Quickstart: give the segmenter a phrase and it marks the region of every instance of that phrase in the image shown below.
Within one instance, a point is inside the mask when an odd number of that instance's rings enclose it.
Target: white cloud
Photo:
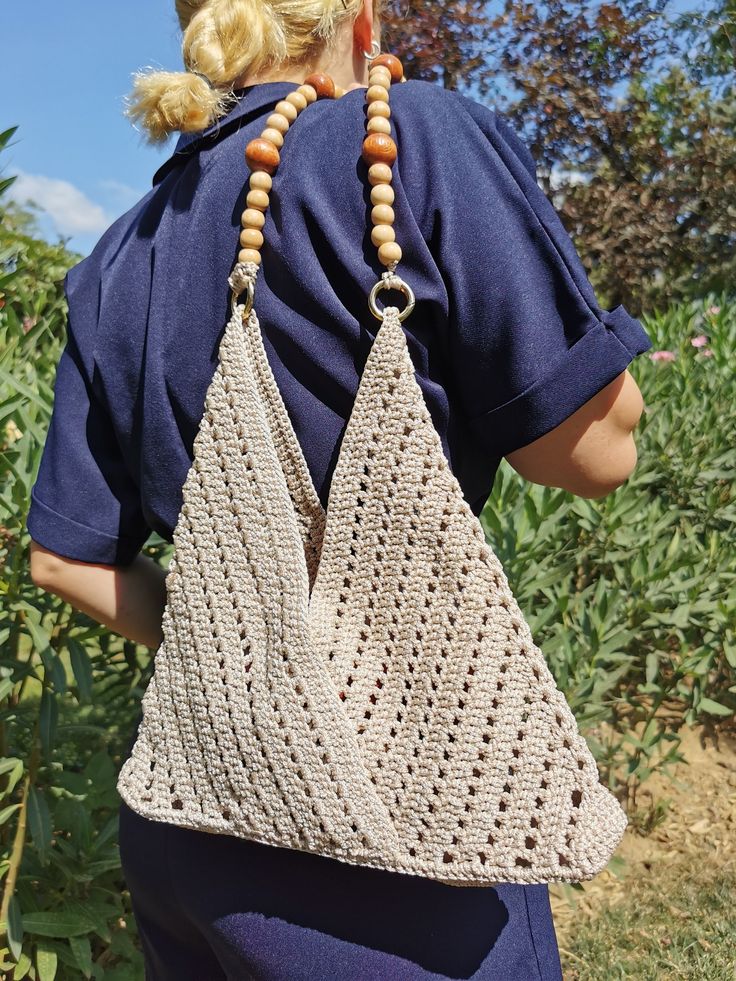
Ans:
[[[9,188],[9,192],[15,200],[21,203],[33,203],[49,215],[58,233],[65,236],[80,234],[98,234],[107,229],[113,219],[104,208],[90,199],[80,190],[69,182],[45,176],[18,172],[17,178]]]
[[[143,192],[122,182],[112,179],[103,179],[98,181],[99,187],[106,191],[110,197],[116,204],[123,208],[131,207],[143,197]]]

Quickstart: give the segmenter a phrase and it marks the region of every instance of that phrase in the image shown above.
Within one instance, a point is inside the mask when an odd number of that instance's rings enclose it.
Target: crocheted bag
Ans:
[[[414,372],[401,321],[413,306],[413,295],[391,266],[372,294],[371,305],[380,321],[343,438],[324,512],[269,364],[252,300],[258,264],[240,261],[231,277],[233,311],[220,342],[218,366],[208,388],[174,535],[161,642],[143,702],[140,730],[116,784],[124,802],[146,818],[328,856],[341,861],[434,878],[453,885],[585,880],[603,869],[622,837],[627,818],[614,796],[599,782],[596,764],[511,592],[506,576],[448,465]],[[403,289],[410,301],[405,310],[375,306],[375,293],[388,284]]]

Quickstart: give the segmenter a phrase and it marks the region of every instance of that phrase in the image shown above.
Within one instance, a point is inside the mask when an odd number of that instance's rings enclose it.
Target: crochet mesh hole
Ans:
[[[533,863],[529,860],[521,856],[517,856],[515,860],[515,864],[521,867],[530,868]]]
[[[582,800],[582,792],[578,789],[573,790],[571,795],[573,807],[579,808]]]

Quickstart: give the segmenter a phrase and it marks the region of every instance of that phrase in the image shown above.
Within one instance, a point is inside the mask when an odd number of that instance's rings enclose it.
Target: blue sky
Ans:
[[[19,198],[33,197],[48,210],[41,227],[50,238],[71,235],[70,246],[86,254],[108,225],[149,189],[154,172],[173,147],[173,138],[166,148],[151,148],[123,114],[123,100],[131,86],[131,72],[149,66],[181,70],[180,37],[172,0],[64,0],[28,0],[24,3],[3,4],[3,43],[0,64],[0,90],[4,94],[0,111],[0,131],[18,124],[13,146],[0,159],[3,175],[21,174],[12,191]]]

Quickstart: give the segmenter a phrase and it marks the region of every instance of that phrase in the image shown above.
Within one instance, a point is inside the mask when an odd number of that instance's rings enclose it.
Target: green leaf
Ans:
[[[32,966],[32,961],[30,957],[27,953],[23,952],[18,959],[18,963],[13,972],[14,981],[21,981],[21,979],[27,976]]]
[[[24,765],[22,760],[14,757],[8,757],[0,761],[0,774],[9,773],[7,784],[1,796],[10,796],[24,773]]]
[[[52,838],[52,824],[48,805],[43,792],[34,786],[29,788],[28,807],[28,819],[31,836],[38,853],[42,865],[46,865]]]
[[[707,697],[702,697],[698,703],[697,707],[698,711],[702,711],[712,715],[723,716],[729,716],[735,713],[733,709],[719,703]]]
[[[91,945],[88,937],[70,937],[68,941],[76,963],[85,978],[90,978],[92,973],[92,960]]]
[[[15,804],[6,806],[6,807],[0,810],[0,825],[4,824],[9,818],[13,813],[21,807],[20,802]]]
[[[25,932],[46,937],[66,939],[77,936],[86,935],[91,931],[92,925],[90,920],[86,917],[65,912],[37,912],[23,915],[23,925]]]
[[[78,640],[70,637],[68,644],[71,666],[77,685],[80,702],[87,703],[92,702],[92,694],[93,676],[92,667],[88,652]]]
[[[9,947],[12,954],[16,961],[19,961],[22,953],[23,927],[22,914],[19,902],[16,895],[12,895],[10,899],[8,910],[7,933]]]
[[[42,944],[39,944],[36,951],[36,963],[38,975],[38,981],[54,981],[57,972],[58,964],[58,956],[55,950]]]
[[[41,698],[39,725],[42,748],[45,758],[49,757],[55,741],[56,730],[58,722],[58,705],[56,697],[48,688],[44,687]]]

